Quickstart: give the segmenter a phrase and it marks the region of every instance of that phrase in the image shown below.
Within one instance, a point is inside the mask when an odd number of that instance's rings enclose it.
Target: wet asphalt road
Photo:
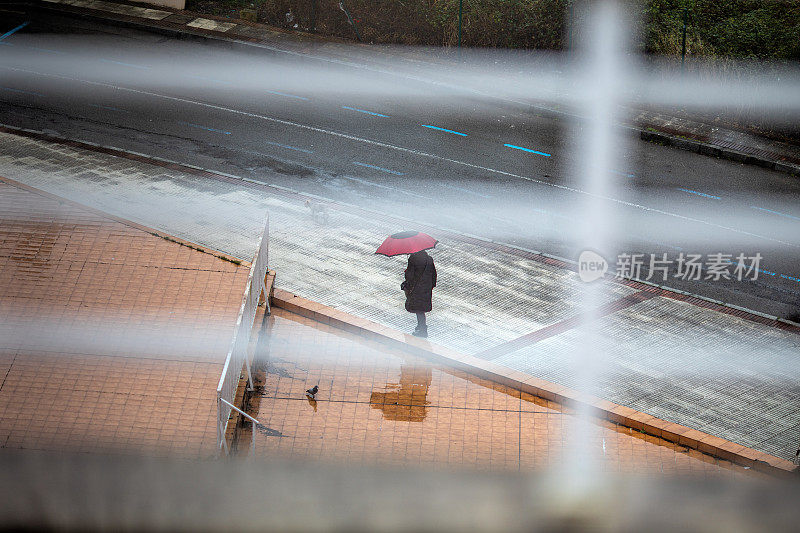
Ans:
[[[129,150],[254,179],[577,260],[576,230],[584,221],[589,195],[573,170],[583,148],[575,136],[576,124],[538,111],[526,104],[445,89],[430,82],[325,61],[271,50],[234,48],[214,41],[180,40],[140,31],[51,16],[4,13],[0,34],[29,23],[0,41],[0,123]],[[669,279],[660,283],[770,314],[789,316],[800,313],[800,180],[779,173],[638,141],[634,134],[624,134],[625,153],[612,177],[613,187],[604,192],[606,212],[614,218],[607,229],[617,239],[602,250],[614,270],[617,253],[667,254],[670,261],[683,254],[762,254],[761,271],[756,281],[677,279],[673,261]],[[225,64],[256,73],[268,67],[271,76],[252,84],[226,76]],[[295,81],[287,91],[282,75]]]

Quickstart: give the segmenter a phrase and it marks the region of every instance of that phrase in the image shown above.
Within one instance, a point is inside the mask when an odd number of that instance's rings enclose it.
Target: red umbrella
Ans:
[[[391,256],[414,253],[423,250],[434,248],[438,242],[437,240],[427,234],[415,231],[407,231],[390,235],[374,253],[387,256]]]

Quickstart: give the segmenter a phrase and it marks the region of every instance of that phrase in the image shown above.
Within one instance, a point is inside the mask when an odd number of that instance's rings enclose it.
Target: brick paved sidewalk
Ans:
[[[381,465],[424,466],[429,468],[458,467],[499,470],[528,470],[534,468],[553,468],[573,461],[571,441],[575,427],[574,414],[560,404],[444,366],[435,365],[413,355],[275,307],[262,332],[253,363],[257,391],[246,409],[261,422],[254,439],[247,423],[240,431],[237,443],[239,453],[258,457],[325,460],[355,465]],[[605,420],[597,420],[585,443],[598,473],[683,474],[740,479],[756,472]],[[317,383],[320,389],[313,401],[304,396],[304,391]]]
[[[453,66],[454,55],[451,50],[426,48],[420,50],[415,47],[362,46],[336,38],[296,32],[279,31],[269,26],[164,7],[150,8],[125,3],[100,0],[44,0],[38,7],[46,10],[92,16],[140,26],[237,42],[243,42],[278,48],[294,54],[314,55],[345,64],[359,64],[378,69],[389,69],[400,72],[407,66],[413,68],[422,65]],[[630,120],[624,125],[640,131],[642,139],[671,145],[676,148],[763,167],[800,176],[800,147],[742,131],[738,131],[699,121],[633,108]],[[531,102],[540,111],[562,115],[560,109],[547,102]]]
[[[271,213],[270,268],[278,272],[278,287],[386,326],[410,332],[414,318],[403,310],[399,281],[404,265],[402,257],[390,259],[372,254],[386,234],[407,228],[408,223],[331,203],[327,222],[319,225],[304,204],[305,198],[291,192],[221,176],[198,175],[56,144],[0,133],[0,173],[60,195],[82,199],[113,213],[241,257],[257,237],[264,210]],[[642,287],[607,280],[600,285],[605,314],[599,318],[602,334],[598,350],[607,354],[604,373],[597,379],[597,395],[619,404],[789,460],[800,436],[800,374],[797,328],[718,308],[663,292],[641,299]],[[440,275],[430,322],[431,341],[565,386],[573,385],[571,367],[580,338],[574,326],[586,288],[565,265],[532,254],[430,228],[442,242],[433,253]]]
[[[0,444],[4,448],[192,456],[211,456],[216,450],[216,387],[230,344],[250,269],[163,238],[146,230],[54,198],[0,180]]]

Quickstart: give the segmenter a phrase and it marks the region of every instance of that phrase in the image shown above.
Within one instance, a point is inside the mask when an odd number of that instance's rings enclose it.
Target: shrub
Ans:
[[[800,0],[648,0],[638,5],[643,15],[643,31],[636,39],[644,50],[653,54],[680,54],[684,7],[688,8],[687,53],[691,56],[800,60]],[[568,20],[571,6],[575,0],[463,0],[462,42],[466,46],[560,50],[568,46]],[[363,39],[367,42],[451,46],[458,42],[458,18],[459,0],[345,0],[345,4],[355,20]],[[260,22],[283,27],[310,30],[316,18],[316,30],[323,34],[354,38],[355,34],[337,0],[255,0]],[[253,5],[246,0],[187,0],[187,8],[209,13],[235,16],[239,9]]]

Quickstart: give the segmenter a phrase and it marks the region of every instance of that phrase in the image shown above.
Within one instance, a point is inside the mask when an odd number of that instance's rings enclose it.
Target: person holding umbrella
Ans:
[[[406,231],[389,236],[378,249],[375,253],[390,256],[410,254],[405,272],[405,278],[401,285],[401,289],[405,292],[406,297],[405,308],[408,312],[415,313],[417,318],[417,325],[412,335],[423,338],[427,337],[427,326],[425,313],[432,311],[432,290],[437,284],[437,274],[433,259],[424,251],[435,247],[438,241],[426,234],[414,231]]]

